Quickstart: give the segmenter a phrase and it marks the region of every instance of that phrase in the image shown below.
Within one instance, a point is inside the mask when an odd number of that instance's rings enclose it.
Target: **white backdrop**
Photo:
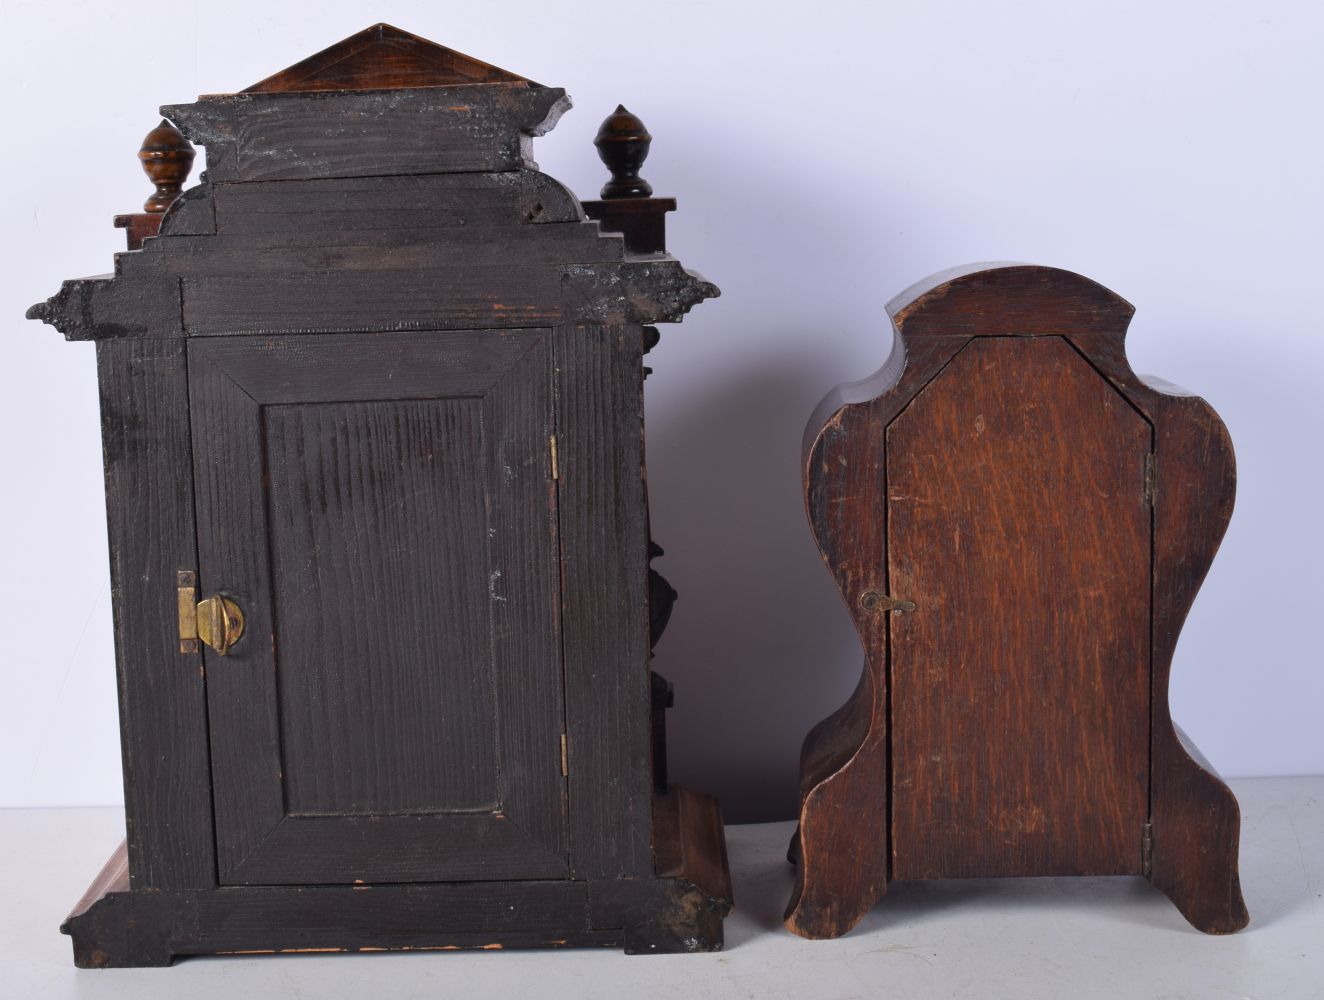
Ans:
[[[850,3],[596,2],[583,4],[370,2],[155,4],[8,1],[0,85],[7,96],[2,186],[7,202],[0,309],[2,603],[0,805],[117,803],[121,793],[93,348],[21,317],[68,277],[107,272],[123,238],[110,216],[137,209],[149,189],[134,156],[160,105],[240,88],[380,19],[570,93],[577,107],[535,149],[541,166],[587,199],[606,178],[590,143],[601,118],[622,100],[656,136],[644,175],[681,205],[670,226],[670,248],[724,291],[664,334],[646,390],[653,531],[668,554],[658,565],[682,594],[655,665],[677,685],[670,730],[673,775],[721,796],[731,821],[791,816],[800,740],[808,727],[843,701],[861,669],[858,643],[806,530],[799,484],[799,437],[812,407],[832,385],[876,370],[889,343],[883,303],[918,277],[969,260],[1012,259],[1080,270],[1137,305],[1128,346],[1134,366],[1199,391],[1230,426],[1240,462],[1237,514],[1176,653],[1173,714],[1225,775],[1324,772],[1323,681],[1319,640],[1324,346],[1320,300],[1324,8],[1314,0]]]

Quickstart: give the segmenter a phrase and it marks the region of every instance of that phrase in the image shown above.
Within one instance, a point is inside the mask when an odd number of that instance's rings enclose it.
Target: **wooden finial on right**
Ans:
[[[600,198],[607,199],[649,197],[653,192],[652,186],[638,174],[648,154],[652,138],[641,120],[619,104],[616,110],[604,120],[594,140],[599,156],[611,173],[611,180],[601,189]]]
[[[600,200],[582,202],[584,210],[589,218],[598,221],[603,231],[621,233],[628,253],[665,253],[665,215],[677,207],[673,198],[651,198],[653,187],[639,175],[653,139],[642,121],[620,104],[617,109],[604,120],[594,140],[599,156],[611,173],[611,178],[601,189]]]

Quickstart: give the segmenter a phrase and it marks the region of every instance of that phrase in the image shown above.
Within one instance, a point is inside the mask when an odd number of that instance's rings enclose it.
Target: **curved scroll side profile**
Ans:
[[[836,937],[854,926],[895,880],[989,876],[1143,874],[1202,932],[1234,932],[1247,922],[1237,871],[1239,814],[1235,798],[1171,720],[1167,685],[1177,636],[1225,531],[1235,496],[1234,458],[1225,427],[1204,400],[1130,371],[1123,344],[1133,307],[1106,288],[1068,271],[1024,265],[982,265],[936,275],[888,304],[895,331],[891,356],[873,378],[833,390],[809,421],[803,455],[807,511],[817,543],[851,613],[866,654],[861,680],[847,704],[811,730],[802,749],[800,822],[789,855],[799,868],[786,925],[805,937]]]

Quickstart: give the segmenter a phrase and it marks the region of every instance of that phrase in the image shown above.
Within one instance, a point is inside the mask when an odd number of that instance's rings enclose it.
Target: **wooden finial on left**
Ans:
[[[130,251],[141,249],[144,239],[157,235],[165,212],[179,196],[195,157],[195,151],[179,130],[164,120],[143,139],[138,155],[144,171],[156,189],[145,201],[142,212],[114,216],[115,227],[126,229],[127,246]]]
[[[157,190],[144,202],[144,211],[148,213],[163,214],[179,195],[190,171],[196,152],[180,131],[165,119],[144,138],[138,156],[144,171]]]

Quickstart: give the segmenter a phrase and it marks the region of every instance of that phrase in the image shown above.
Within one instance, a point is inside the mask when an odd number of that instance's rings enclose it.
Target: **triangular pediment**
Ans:
[[[379,23],[353,35],[247,88],[243,93],[288,93],[462,86],[477,84],[518,84],[538,86],[524,78],[387,24]]]

